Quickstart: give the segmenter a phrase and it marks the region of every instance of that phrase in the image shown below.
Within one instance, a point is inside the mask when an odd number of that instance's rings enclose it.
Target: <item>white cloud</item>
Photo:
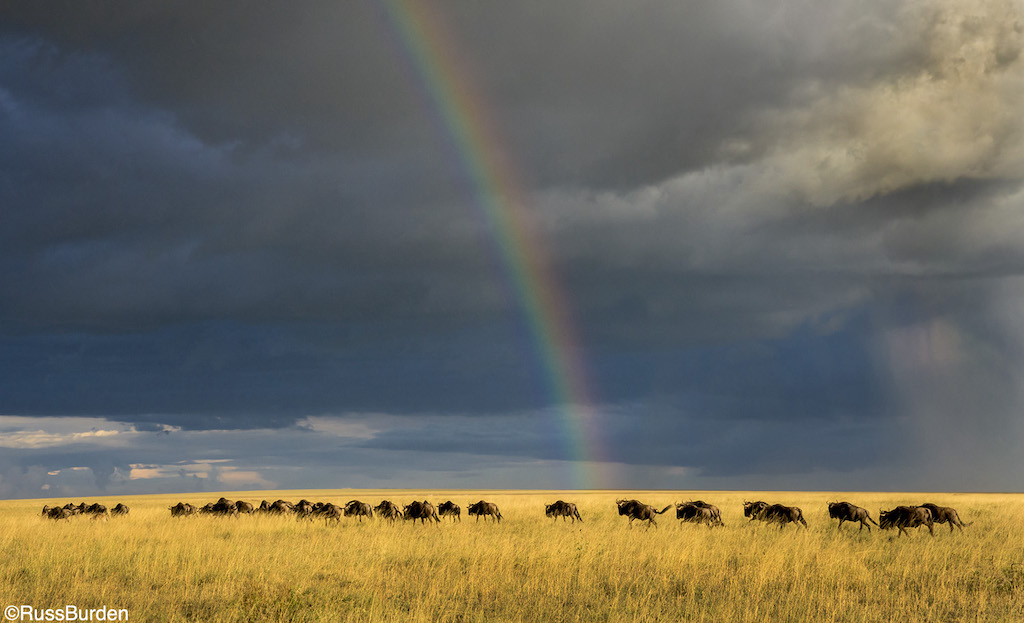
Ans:
[[[363,440],[373,438],[386,427],[398,425],[400,418],[383,414],[365,414],[367,415],[335,416],[310,416],[303,418],[295,424],[299,428],[330,436]]]
[[[79,444],[99,446],[120,446],[128,444],[142,435],[151,435],[153,431],[139,431],[133,424],[92,417],[60,417],[42,418],[15,416],[0,416],[0,447],[27,449],[49,448]],[[171,432],[181,430],[178,426],[161,425],[161,432]]]
[[[770,147],[763,163],[762,189],[820,206],[866,199],[921,184],[969,179],[1022,178],[1024,156],[1024,15],[1020,3],[1012,0],[946,0],[942,2],[920,2],[907,5],[898,24],[885,24],[911,43],[916,60],[899,72],[881,73],[861,81],[830,82],[826,79],[808,79],[793,93],[787,107],[764,115]]]
[[[0,416],[0,447],[29,449],[55,447],[73,444],[107,445],[122,445],[130,438],[138,434],[132,425],[109,421],[102,418],[84,418],[68,417],[46,418],[29,418],[13,416]]]

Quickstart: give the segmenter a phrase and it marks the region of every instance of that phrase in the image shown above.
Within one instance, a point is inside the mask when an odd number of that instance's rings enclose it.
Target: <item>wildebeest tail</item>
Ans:
[[[661,510],[660,511],[656,510],[654,511],[658,514],[662,514],[665,513],[668,509],[672,507],[672,503]]]
[[[803,516],[802,509],[797,508],[798,516],[798,520],[806,529],[807,527],[807,523],[804,518]]]
[[[879,526],[879,525],[873,518],[872,519],[868,513],[867,517],[868,521],[877,526]]]

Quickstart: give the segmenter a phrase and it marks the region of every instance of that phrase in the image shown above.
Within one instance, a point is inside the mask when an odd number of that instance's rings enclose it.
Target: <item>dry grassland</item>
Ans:
[[[65,500],[0,501],[0,606],[27,604],[40,608],[64,606],[128,608],[131,621],[605,621],[887,621],[1023,621],[1024,612],[1024,494],[991,494],[692,492],[336,491],[229,492],[226,497],[251,501],[304,498],[341,503],[356,498],[376,504],[383,498],[402,504],[421,498],[437,504],[450,498],[464,508],[462,523],[433,525],[343,519],[339,525],[267,516],[171,518],[167,506],[182,499],[200,506],[221,494],[95,498],[111,507],[120,500],[132,508],[130,516],[102,522],[79,517],[57,522],[37,516],[45,502],[65,504]],[[962,534],[937,524],[934,539],[922,528],[898,539],[895,532],[861,531],[847,523],[840,532],[827,515],[826,502],[844,498],[868,509],[877,521],[879,508],[930,501],[957,508],[969,525]],[[617,515],[614,499],[625,495],[660,507],[678,501],[701,498],[721,507],[725,528],[677,524],[672,508],[658,519],[659,528],[627,527],[626,519]],[[745,498],[801,506],[810,529],[749,523],[741,514]],[[544,505],[559,498],[576,502],[585,521],[581,525],[544,518]],[[500,524],[465,518],[465,507],[480,498],[498,503],[505,518]]]

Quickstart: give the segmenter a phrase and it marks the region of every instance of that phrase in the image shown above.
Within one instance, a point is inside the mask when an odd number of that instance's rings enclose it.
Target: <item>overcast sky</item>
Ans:
[[[0,4],[0,498],[284,488],[396,487],[915,490],[1022,490],[1024,481],[1024,140],[1024,3],[1020,0],[807,0],[427,2],[15,2]],[[534,270],[516,283],[517,261],[488,205],[517,218]],[[560,309],[525,300],[542,281],[558,297]],[[574,373],[590,391],[559,393],[556,381]],[[553,345],[542,333],[562,326],[574,337]]]

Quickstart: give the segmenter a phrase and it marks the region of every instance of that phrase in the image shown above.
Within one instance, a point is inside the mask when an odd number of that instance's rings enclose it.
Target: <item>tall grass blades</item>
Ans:
[[[98,499],[109,507],[120,501],[132,507],[129,515],[100,521],[79,517],[57,521],[38,516],[43,505],[79,500],[0,501],[0,606],[28,604],[36,607],[127,608],[133,621],[670,621],[818,621],[827,622],[1024,621],[1024,494],[979,494],[738,492],[331,491],[229,492],[224,496],[253,502],[307,498],[343,505],[353,498],[376,504],[386,498],[403,505],[415,500],[453,501],[463,508],[462,520],[428,524],[343,517],[338,523],[267,515],[171,517],[168,507],[181,499],[200,506],[223,494],[150,496]],[[826,503],[841,498],[868,509],[877,521],[879,509],[931,501],[956,508],[970,525],[951,534],[946,525],[936,525],[934,538],[924,529],[910,529],[910,536],[847,524],[840,530],[828,516]],[[618,515],[615,500],[626,496],[658,507],[699,497],[720,507],[725,527],[678,523],[673,509],[657,517],[657,527],[645,527]],[[743,517],[743,500],[762,500],[801,507],[809,527],[766,524]],[[545,518],[544,507],[557,499],[576,502],[583,522]],[[499,505],[502,522],[466,516],[465,508],[482,499]]]

